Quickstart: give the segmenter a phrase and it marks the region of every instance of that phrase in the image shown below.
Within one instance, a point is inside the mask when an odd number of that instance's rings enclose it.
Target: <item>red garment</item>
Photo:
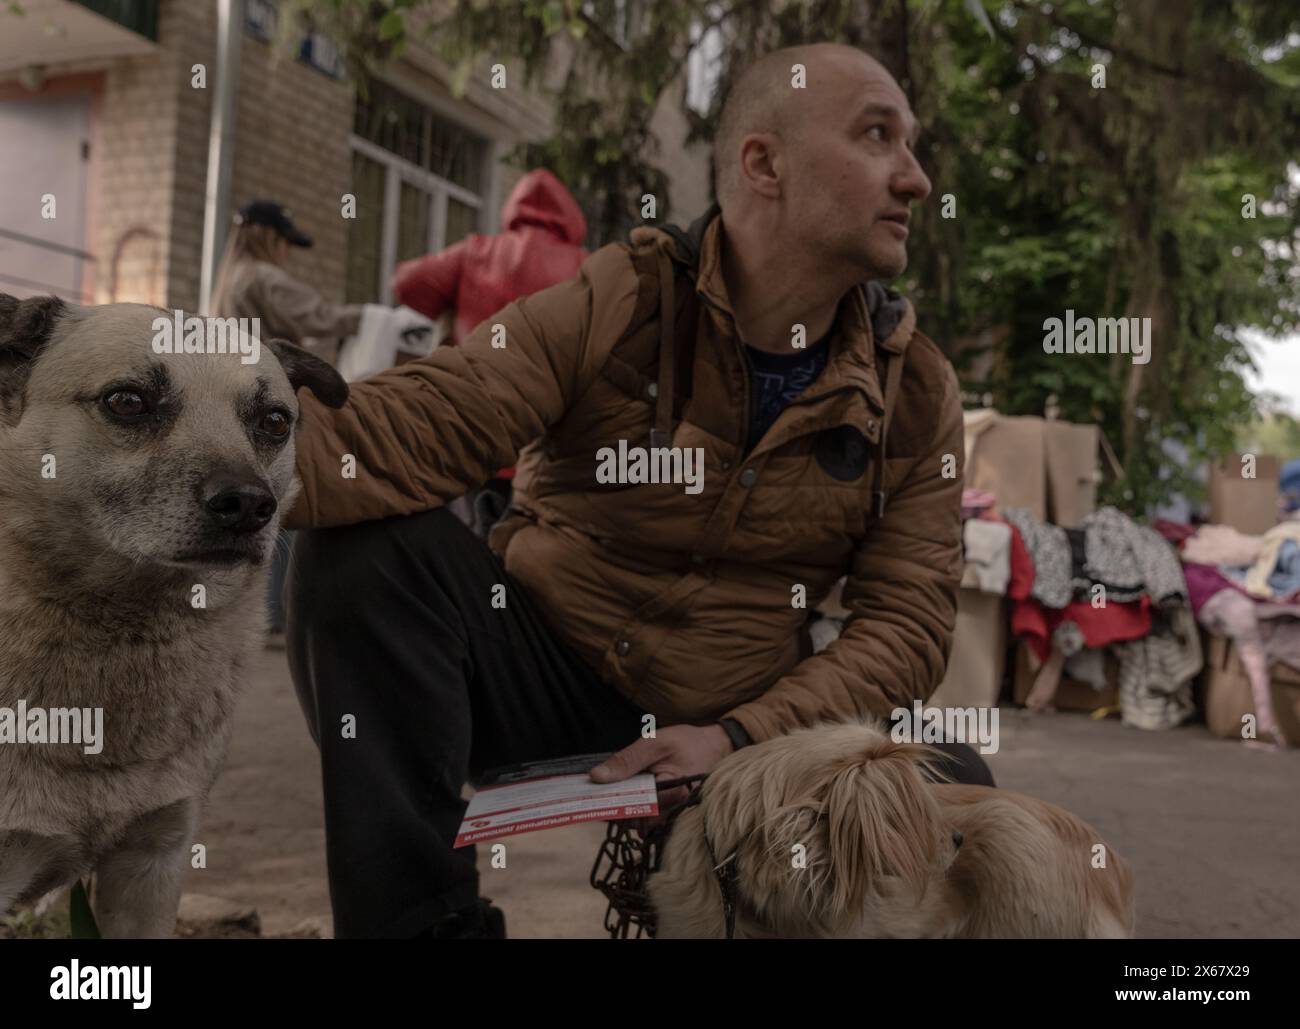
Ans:
[[[1157,517],[1152,523],[1151,527],[1179,550],[1185,540],[1196,534],[1197,527],[1184,523],[1169,520]]]
[[[450,308],[456,312],[452,342],[459,343],[482,322],[513,301],[574,277],[587,254],[580,244],[586,233],[586,221],[575,200],[556,177],[542,168],[528,173],[515,185],[502,210],[501,222],[505,230],[495,235],[472,235],[441,252],[399,264],[394,275],[393,289],[396,301],[435,319]]]
[[[1051,635],[1062,622],[1073,621],[1078,625],[1088,648],[1101,648],[1113,643],[1145,637],[1151,631],[1150,598],[1144,594],[1135,602],[1109,602],[1104,608],[1094,608],[1090,600],[1072,602],[1062,609],[1049,609],[1030,597],[1035,576],[1032,560],[1018,531],[1011,525],[1011,573],[1006,595],[1013,603],[1011,626],[1014,635],[1025,639],[1043,662],[1051,655]],[[1006,523],[1005,519],[992,512],[986,512],[980,517]]]
[[[1006,593],[1007,598],[1014,601],[1025,601],[1030,595],[1035,577],[1035,572],[1031,557],[1017,529],[998,514],[991,510],[986,510],[979,516],[984,520],[995,521],[1009,526],[1011,530],[1010,553],[1010,576]]]
[[[1040,659],[1045,661],[1051,655],[1051,636],[1061,622],[1072,621],[1077,624],[1088,648],[1101,648],[1113,643],[1145,637],[1151,630],[1150,598],[1144,594],[1135,602],[1108,602],[1103,608],[1094,608],[1090,600],[1074,601],[1062,609],[1048,609],[1036,600],[1024,600],[1014,605],[1011,623],[1013,634],[1025,638]]]
[[[1007,593],[1009,599],[1017,601],[1027,600],[1031,593],[1035,578],[1035,571],[1031,557],[1017,529],[1012,525],[1011,542],[1011,573]]]
[[[560,181],[548,171],[539,168],[524,175],[511,192],[500,214],[505,231],[492,235],[472,235],[441,252],[399,264],[395,272],[393,285],[394,299],[435,320],[450,308],[456,313],[450,344],[457,344],[466,338],[476,327],[515,300],[573,278],[588,253],[581,245],[588,226],[578,204]],[[514,468],[498,472],[499,478],[513,478]]]

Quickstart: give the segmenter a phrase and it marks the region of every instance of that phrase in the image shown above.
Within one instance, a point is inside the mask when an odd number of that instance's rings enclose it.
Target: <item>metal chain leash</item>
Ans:
[[[669,811],[663,822],[647,827],[648,819],[612,821],[607,824],[607,833],[598,850],[590,878],[591,885],[605,896],[608,902],[604,926],[613,939],[655,937],[655,914],[647,892],[648,878],[660,868],[664,848],[673,824],[681,812],[699,802],[701,786],[706,776],[701,774],[656,783],[660,792],[679,786],[690,786],[691,792],[687,799]]]

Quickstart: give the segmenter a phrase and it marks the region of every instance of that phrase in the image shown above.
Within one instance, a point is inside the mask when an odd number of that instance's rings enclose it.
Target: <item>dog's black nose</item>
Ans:
[[[241,533],[257,531],[267,524],[277,509],[277,500],[259,479],[226,474],[211,477],[204,482],[201,492],[203,505],[214,523],[222,529]]]
[[[952,830],[952,840],[956,848],[960,848],[964,839],[963,834],[958,830]]]

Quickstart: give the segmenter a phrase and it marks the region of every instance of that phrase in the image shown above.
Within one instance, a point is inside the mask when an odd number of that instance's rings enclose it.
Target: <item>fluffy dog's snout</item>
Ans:
[[[277,502],[274,496],[259,478],[249,475],[233,475],[229,473],[220,473],[207,477],[200,489],[201,503],[214,525],[224,530],[241,533],[258,531],[268,523],[277,509]]]

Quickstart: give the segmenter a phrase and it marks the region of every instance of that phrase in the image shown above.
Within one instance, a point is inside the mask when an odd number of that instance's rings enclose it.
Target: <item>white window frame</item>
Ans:
[[[395,270],[401,183],[405,181],[431,194],[432,202],[426,253],[440,252],[445,247],[448,201],[451,197],[476,210],[475,230],[482,231],[485,197],[440,177],[418,166],[377,144],[353,133],[351,140],[352,150],[382,165],[385,170],[384,204],[380,248],[381,303],[393,304],[392,279]],[[490,182],[484,182],[484,188],[490,187]]]

